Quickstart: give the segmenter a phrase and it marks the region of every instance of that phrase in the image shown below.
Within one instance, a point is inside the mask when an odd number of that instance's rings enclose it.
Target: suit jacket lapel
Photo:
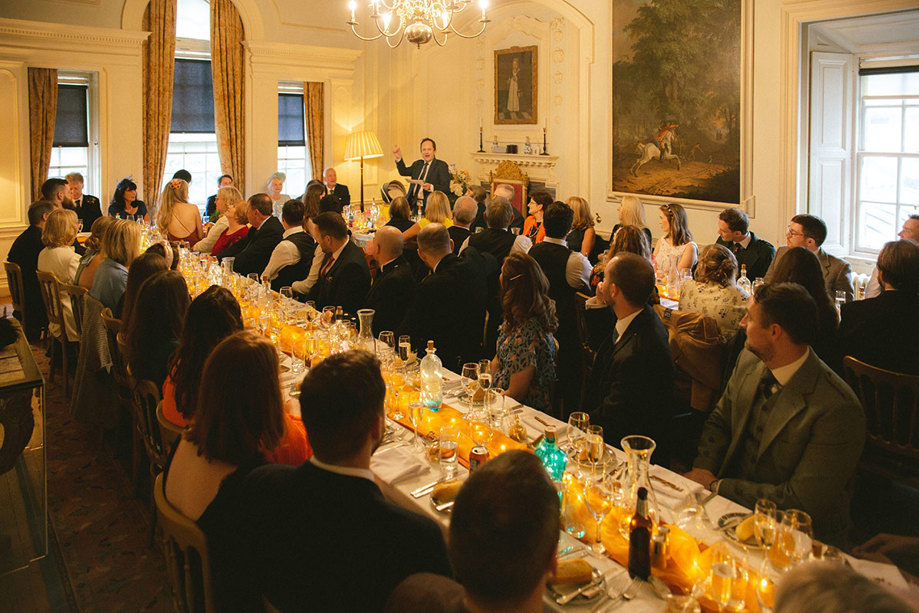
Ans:
[[[814,372],[819,370],[818,359],[815,353],[811,349],[809,357],[783,388],[778,392],[778,397],[765,423],[757,457],[757,462],[765,451],[788,424],[798,413],[806,408],[805,397],[813,392],[817,379]]]
[[[831,262],[826,252],[822,248],[818,248],[817,254],[822,266],[824,273],[824,279],[828,278],[828,274],[830,271]]]
[[[746,372],[744,380],[740,382],[740,389],[733,404],[731,431],[732,435],[728,450],[724,457],[719,476],[733,463],[734,456],[744,436],[752,411],[752,406],[765,366],[761,361],[757,361],[756,366]]]
[[[623,334],[615,341],[611,355],[613,356],[630,343],[632,339],[637,333],[638,328],[641,326],[642,318],[646,316],[647,307],[641,311],[631,322]]]

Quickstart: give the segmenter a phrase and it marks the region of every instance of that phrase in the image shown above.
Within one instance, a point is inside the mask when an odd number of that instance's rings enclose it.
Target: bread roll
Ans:
[[[590,563],[581,558],[572,560],[562,561],[558,563],[556,573],[550,578],[549,582],[553,585],[567,585],[589,583],[593,577],[593,568]]]
[[[435,485],[432,491],[432,498],[436,504],[443,504],[455,500],[459,490],[463,482],[458,480],[451,480],[442,482]]]

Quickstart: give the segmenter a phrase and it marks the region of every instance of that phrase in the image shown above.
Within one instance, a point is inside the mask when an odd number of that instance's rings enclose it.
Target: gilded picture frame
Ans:
[[[538,124],[538,46],[514,47],[494,51],[495,89],[495,108],[494,125]]]

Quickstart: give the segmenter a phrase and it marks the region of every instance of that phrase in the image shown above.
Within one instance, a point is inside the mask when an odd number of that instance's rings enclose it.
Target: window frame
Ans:
[[[48,174],[49,177],[63,177],[70,172],[80,172],[84,179],[84,193],[95,195],[103,202],[108,202],[109,195],[101,192],[102,185],[99,173],[101,168],[99,147],[98,88],[98,74],[93,72],[62,69],[58,71],[57,85],[74,85],[86,87],[87,145],[83,147],[59,146],[52,146],[52,156]],[[55,157],[60,158],[63,149],[85,149],[85,165],[77,166],[69,165],[53,164]]]

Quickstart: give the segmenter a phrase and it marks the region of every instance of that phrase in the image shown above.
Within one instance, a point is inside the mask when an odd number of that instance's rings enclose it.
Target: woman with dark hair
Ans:
[[[149,223],[149,215],[145,204],[142,200],[137,200],[137,186],[131,179],[126,178],[119,182],[115,190],[108,210],[108,214],[113,217],[138,221],[143,221]]]
[[[265,463],[267,450],[277,447],[284,434],[285,423],[282,395],[279,384],[279,365],[277,353],[270,341],[250,331],[238,331],[218,343],[205,362],[194,417],[175,448],[165,473],[165,496],[178,511],[198,525],[207,537],[217,600],[217,610],[235,610],[238,606],[221,600],[222,596],[234,593],[234,585],[240,580],[238,559],[233,555],[232,543],[236,542],[236,529],[229,520],[242,502],[239,498],[243,479],[253,469]],[[240,385],[241,366],[245,372],[245,383]]]
[[[617,253],[624,252],[634,253],[650,261],[651,257],[650,243],[642,227],[632,225],[620,226],[613,236],[608,249],[605,254],[601,255],[599,263],[593,269],[591,273],[590,284],[591,289],[594,294],[598,285],[603,279],[606,263],[610,261]]]
[[[804,247],[794,247],[788,249],[785,255],[776,262],[771,282],[776,283],[788,282],[801,284],[816,302],[818,311],[818,324],[817,339],[813,345],[813,349],[822,360],[836,372],[840,374],[842,358],[838,344],[837,331],[839,322],[838,313],[827,291],[821,263],[816,254]]]
[[[125,323],[129,318],[141,287],[145,281],[158,272],[169,270],[168,263],[163,254],[151,249],[156,246],[151,246],[148,250],[136,258],[129,269],[124,292],[114,313],[118,317]]]
[[[150,380],[160,389],[169,371],[170,361],[178,345],[178,339],[181,334],[190,302],[190,298],[184,277],[177,271],[164,270],[154,274],[142,282],[134,304],[123,319],[123,325],[127,348],[126,362],[135,378]],[[158,258],[165,267],[165,260],[158,255],[148,254],[153,258]]]
[[[699,313],[713,318],[717,321],[722,333],[729,337],[735,334],[745,313],[745,304],[749,297],[746,291],[736,285],[737,261],[733,253],[721,245],[713,244],[705,247],[702,251],[695,274],[695,280],[684,281],[680,289],[679,310]]]
[[[405,196],[398,196],[392,200],[389,209],[390,220],[384,225],[389,225],[397,228],[402,232],[404,232],[413,226],[412,215],[411,209]]]
[[[663,261],[675,257],[678,269],[691,269],[697,262],[698,248],[689,229],[687,216],[684,208],[678,204],[669,204],[660,206],[659,222],[665,234],[659,240],[653,255],[657,266],[661,266]]]
[[[554,359],[556,344],[553,335],[558,326],[554,303],[548,296],[549,282],[536,261],[528,255],[520,253],[511,253],[504,261],[499,279],[504,320],[499,331],[496,356],[491,367],[495,372],[494,385],[506,390],[506,395],[535,409],[544,411],[550,408],[550,393],[552,385],[556,378]]]

